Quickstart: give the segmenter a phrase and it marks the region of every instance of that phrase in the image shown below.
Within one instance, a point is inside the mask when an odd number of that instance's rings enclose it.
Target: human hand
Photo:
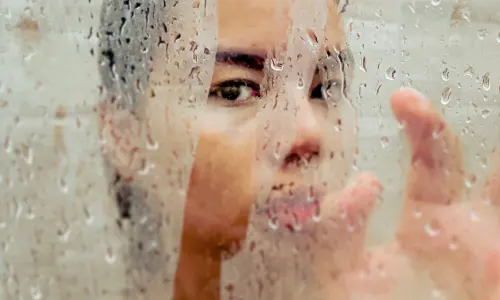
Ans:
[[[314,235],[315,240],[312,244],[311,250],[314,254],[315,274],[320,286],[319,291],[322,300],[325,295],[327,299],[351,299],[351,295],[366,290],[359,281],[354,280],[354,274],[365,268],[369,260],[365,248],[365,237],[367,220],[382,192],[382,186],[376,177],[369,173],[359,173],[341,192],[332,194],[326,197],[321,205],[320,221],[317,225]]]
[[[500,199],[500,167],[497,161],[481,192],[471,198],[464,192],[465,178],[459,138],[454,134],[442,115],[421,95],[412,90],[404,89],[392,94],[391,105],[395,116],[403,126],[411,151],[411,163],[407,179],[406,194],[402,218],[397,233],[397,239],[402,251],[410,257],[416,270],[429,274],[443,294],[449,294],[450,299],[491,299],[500,282],[500,229],[498,220]],[[496,150],[495,157],[499,158],[500,152]]]
[[[437,112],[423,96],[413,91],[404,89],[395,93],[391,99],[392,108],[397,119],[404,127],[411,151],[411,164],[407,180],[407,188],[402,218],[398,229],[396,243],[383,246],[371,252],[363,252],[364,226],[354,235],[339,235],[344,243],[329,256],[338,258],[327,260],[331,263],[318,267],[324,272],[319,276],[328,286],[326,295],[351,299],[389,299],[402,281],[398,280],[414,271],[427,273],[442,293],[454,299],[496,299],[495,293],[499,293],[500,279],[500,232],[498,218],[500,210],[500,151],[494,153],[496,162],[481,192],[467,201],[462,203],[465,179],[459,139],[453,133],[441,114]],[[344,192],[343,196],[350,204],[345,207],[365,207],[362,220],[365,220],[372,206],[367,199],[350,197],[348,192]],[[325,271],[335,268],[339,274],[333,281]],[[358,191],[364,188],[360,185]]]

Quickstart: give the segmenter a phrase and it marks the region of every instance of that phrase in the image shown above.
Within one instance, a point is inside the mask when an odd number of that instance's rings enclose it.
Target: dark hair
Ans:
[[[158,38],[161,28],[158,24],[163,24],[163,15],[158,13],[163,11],[166,7],[166,1],[154,0],[104,0],[100,17],[98,61],[100,74],[105,94],[102,101],[115,104],[119,109],[128,109],[133,111],[145,92],[144,87],[148,84],[154,52],[154,41]],[[155,204],[145,200],[148,196],[146,191],[129,182],[124,182],[112,167],[105,161],[111,191],[118,207],[119,218],[117,222],[118,226],[126,231],[129,245],[126,257],[128,268],[127,280],[133,281],[127,287],[143,292],[148,281],[148,275],[156,274],[164,266],[166,253],[162,252],[162,237],[158,233],[157,222],[159,209],[151,206]],[[153,242],[158,247],[149,247]]]
[[[133,109],[144,93],[144,88],[148,83],[154,52],[154,40],[158,40],[160,26],[163,22],[164,15],[159,14],[166,6],[166,1],[154,0],[104,0],[101,12],[99,35],[100,39],[99,46],[99,69],[102,82],[107,95],[106,100],[117,104],[119,108]]]

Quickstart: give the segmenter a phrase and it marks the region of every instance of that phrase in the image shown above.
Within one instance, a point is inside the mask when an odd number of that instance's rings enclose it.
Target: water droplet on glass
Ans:
[[[6,136],[4,139],[4,148],[6,153],[10,153],[12,152],[13,144],[12,146],[12,141],[10,137],[11,136]]]
[[[33,162],[33,149],[30,147],[23,147],[22,151],[22,155],[23,159],[24,160],[26,164],[31,165]]]
[[[458,242],[456,237],[452,237],[451,241],[449,242],[448,247],[451,251],[456,251],[458,248]]]
[[[465,20],[470,23],[471,22],[470,15],[471,17],[471,13],[469,9],[470,8],[462,8],[464,9],[460,9],[460,17],[464,20]]]
[[[408,7],[411,13],[415,14],[416,12],[416,10],[414,4],[410,3],[409,5],[408,3]]]
[[[413,215],[416,219],[420,219],[421,218],[423,214],[422,211],[418,208],[416,208],[413,213]]]
[[[432,298],[442,298],[442,294],[443,295],[441,291],[437,289],[432,289],[431,294]]]
[[[484,40],[484,39],[488,32],[487,29],[483,28],[484,29],[480,29],[477,31],[477,35],[480,40]]]
[[[26,214],[26,218],[30,220],[31,220],[35,219],[36,215],[34,212],[33,208],[30,206],[28,206],[27,209]]]
[[[389,67],[386,71],[386,75],[385,73],[386,78],[390,80],[394,80],[395,79],[396,71],[393,67]]]
[[[146,163],[148,162],[144,161],[141,166],[141,168],[137,171],[138,175],[143,176],[147,175],[149,174],[151,170],[155,168],[155,164],[151,163]]]
[[[487,73],[482,77],[482,86],[485,91],[489,91],[491,87],[490,82],[490,75],[491,74]]]
[[[66,242],[68,241],[71,234],[71,230],[70,228],[66,226],[64,229],[59,229],[57,232],[57,234],[59,238],[62,242]]]
[[[26,62],[30,62],[32,59],[37,53],[35,52],[30,52],[32,53],[28,53],[24,55],[23,56],[23,57]]]
[[[441,4],[441,0],[431,0],[431,4],[434,6],[439,6]]]
[[[148,250],[153,250],[158,248],[158,242],[155,240],[151,240],[148,246]]]
[[[302,230],[302,225],[299,220],[297,215],[295,214],[292,215],[293,222],[292,226],[294,231],[298,231],[297,232]]]
[[[387,274],[386,273],[385,267],[383,263],[379,263],[376,267],[377,272],[378,276],[382,277],[382,278],[386,277]]]
[[[433,222],[426,224],[424,230],[425,228],[425,231],[429,237],[435,237],[439,235],[440,233],[440,229],[437,223],[436,222]]]
[[[481,166],[484,170],[485,169],[488,167],[488,161],[484,156],[481,160]]]
[[[302,76],[299,75],[297,82],[297,88],[299,89],[303,89],[304,87],[304,81],[302,77]]]
[[[477,178],[475,174],[472,174],[465,179],[465,184],[466,188],[471,189],[477,181]]]
[[[475,72],[473,68],[471,67],[473,66],[469,66],[464,72],[464,75],[469,77],[474,78],[475,76]]]
[[[346,209],[342,209],[344,210],[341,210],[339,214],[339,218],[342,220],[346,220],[347,219],[348,213]]]
[[[387,136],[383,136],[381,139],[381,144],[383,149],[387,148],[389,143],[389,138]]]
[[[355,232],[356,228],[353,222],[348,222],[347,225],[346,229],[348,233],[352,233]]]
[[[486,108],[484,108],[483,110],[482,108],[481,115],[483,119],[487,119],[491,113],[491,110]]]
[[[270,65],[272,70],[277,71],[279,71],[278,72],[283,70],[284,63],[278,59],[276,58],[271,58],[270,61]]]
[[[39,287],[35,286],[34,286],[30,288],[30,293],[33,300],[41,300],[43,297],[43,295]]]
[[[159,146],[158,142],[154,140],[148,135],[147,140],[146,148],[149,150],[157,150]]]
[[[315,199],[314,194],[312,187],[310,187],[308,192],[306,196],[306,203],[311,204],[309,203],[313,203],[314,199]]]
[[[84,206],[83,211],[85,217],[85,221],[89,226],[93,221],[93,217],[90,212],[88,208],[86,207],[88,206]]]
[[[274,149],[273,153],[276,160],[280,160],[281,155],[280,154],[280,146],[281,146],[280,142],[277,142],[276,147]]]
[[[314,213],[312,217],[313,222],[317,223],[319,222],[321,218],[320,211],[320,206],[318,202],[315,207],[315,209]]]
[[[471,189],[473,186],[473,185],[467,178],[464,182],[464,184],[467,189]]]
[[[307,29],[307,40],[310,47],[310,48],[315,49],[317,48],[319,43],[318,38],[315,33],[312,29]]]
[[[268,224],[269,228],[273,230],[277,230],[278,229],[280,224],[279,225],[279,221],[278,218],[274,217],[270,217],[268,220]]]
[[[105,259],[108,264],[113,264],[116,260],[116,255],[114,253],[113,249],[110,247],[108,247],[106,253]]]
[[[59,186],[61,190],[64,194],[67,194],[69,192],[69,188],[65,180],[64,179],[60,179],[59,182]]]
[[[451,95],[451,89],[450,87],[446,87],[443,91],[441,97],[441,102],[444,106],[445,105],[449,104]]]
[[[20,201],[16,199],[14,199],[13,204],[13,209],[15,217],[15,218],[17,221],[20,217],[22,213],[24,208],[22,203],[20,203]]]
[[[472,210],[470,213],[470,219],[472,222],[476,222],[480,221],[480,217],[479,216],[476,212]]]
[[[448,81],[449,79],[449,71],[447,67],[443,72],[442,74],[442,78],[444,81]]]
[[[360,68],[363,72],[367,72],[366,63],[366,57],[363,56],[363,58],[361,60]]]

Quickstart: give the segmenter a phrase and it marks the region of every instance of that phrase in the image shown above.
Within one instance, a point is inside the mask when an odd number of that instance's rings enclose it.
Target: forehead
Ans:
[[[322,1],[306,0],[218,0],[218,6],[219,28],[219,46],[229,48],[235,47],[242,48],[247,48],[270,49],[277,44],[286,43],[288,36],[287,32],[292,22],[290,15],[291,10],[294,9],[294,2],[301,2],[299,8],[309,8],[307,13],[312,14],[316,11],[324,10],[325,6],[328,7],[327,22],[323,32],[328,45],[335,46],[342,48],[344,44],[344,36],[340,17],[337,13],[337,8],[333,1],[328,1],[322,6],[314,4]],[[318,7],[310,7],[315,5]]]

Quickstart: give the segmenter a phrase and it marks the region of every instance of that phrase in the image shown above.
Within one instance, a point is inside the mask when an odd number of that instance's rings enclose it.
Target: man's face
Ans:
[[[218,0],[218,50],[207,105],[194,112],[202,124],[188,188],[184,219],[185,237],[223,245],[244,238],[252,208],[258,218],[282,229],[305,225],[314,217],[325,192],[339,188],[351,165],[354,146],[354,113],[343,95],[352,64],[341,51],[345,49],[345,42],[336,6],[317,1],[265,0]],[[150,99],[146,107],[152,139],[163,145],[190,138],[184,134],[185,126],[172,127],[158,101],[174,101],[174,99]],[[173,160],[162,159],[161,153],[155,156],[156,169],[169,168]],[[159,177],[153,185],[169,188]]]

